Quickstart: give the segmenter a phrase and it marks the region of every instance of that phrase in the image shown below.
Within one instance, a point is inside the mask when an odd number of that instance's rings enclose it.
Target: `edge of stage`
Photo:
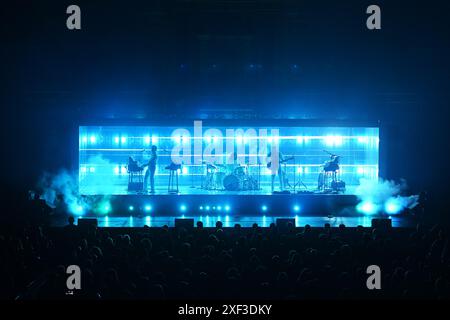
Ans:
[[[241,195],[213,194],[205,195],[168,194],[148,195],[144,194],[83,196],[86,202],[94,204],[94,210],[85,213],[84,216],[102,216],[106,213],[111,216],[123,216],[138,215],[166,216],[183,215],[190,216],[211,214],[215,215],[226,214],[230,216],[259,216],[263,214],[267,216],[279,216],[293,214],[300,214],[306,216],[363,216],[354,210],[359,200],[355,195],[340,194],[291,193],[289,194]],[[106,202],[108,208],[102,208]]]
[[[136,194],[130,195],[98,196],[84,196],[85,200],[93,203],[97,206],[93,211],[83,213],[77,219],[90,218],[96,218],[99,227],[127,228],[175,226],[175,219],[193,219],[196,224],[199,220],[207,227],[214,227],[217,221],[221,221],[224,227],[233,227],[236,223],[244,227],[250,227],[255,223],[262,227],[268,227],[279,218],[285,218],[295,219],[295,227],[301,227],[307,224],[313,227],[323,227],[327,222],[332,227],[337,227],[341,224],[351,227],[363,226],[370,227],[372,218],[391,218],[393,227],[412,227],[416,224],[414,217],[404,213],[392,216],[385,214],[368,215],[357,212],[356,206],[359,202],[358,196],[345,194],[290,193],[286,194],[251,195],[227,195],[221,194],[205,195],[162,194],[154,195]],[[62,226],[66,224],[66,219],[52,222],[52,226]],[[109,208],[107,212],[101,212],[101,206],[106,203]]]
[[[298,216],[282,216],[278,217],[256,216],[230,216],[222,214],[223,215],[181,216],[162,216],[156,217],[152,216],[138,217],[133,216],[125,217],[112,217],[106,216],[97,218],[98,227],[103,228],[143,228],[144,226],[152,228],[156,228],[165,226],[170,227],[175,227],[175,219],[193,219],[194,225],[200,220],[205,228],[214,228],[217,221],[221,221],[224,228],[230,228],[239,223],[244,228],[251,228],[255,223],[260,227],[265,228],[269,227],[272,223],[276,223],[278,218],[285,219],[295,219],[295,227],[303,227],[309,225],[314,228],[321,227],[328,223],[331,228],[336,228],[343,224],[347,227],[352,228],[359,226],[366,227],[372,227],[372,218],[382,218],[379,216],[368,216],[348,217],[338,216],[320,217]],[[393,228],[410,228],[416,225],[415,221],[410,217],[400,216],[391,217]],[[65,225],[64,222],[59,223],[55,221],[52,225],[56,227]]]

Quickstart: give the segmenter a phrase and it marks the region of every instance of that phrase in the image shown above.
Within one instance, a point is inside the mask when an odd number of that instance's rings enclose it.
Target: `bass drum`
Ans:
[[[239,166],[234,169],[234,175],[239,176],[237,177],[242,177],[247,175],[247,168],[244,166]]]
[[[243,187],[242,189],[246,191],[251,190],[258,190],[258,184],[256,180],[251,177],[246,178],[248,179],[244,179],[243,183]]]
[[[238,191],[239,189],[239,178],[234,175],[226,175],[223,181],[223,185],[226,190],[231,191]]]
[[[225,179],[226,174],[223,172],[215,172],[214,175],[214,182],[215,186],[217,189],[222,188],[224,177]]]

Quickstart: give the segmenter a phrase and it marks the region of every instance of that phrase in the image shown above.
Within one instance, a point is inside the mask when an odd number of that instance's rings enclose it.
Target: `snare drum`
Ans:
[[[247,175],[247,167],[245,166],[239,166],[235,168],[233,174],[239,177],[241,177]]]

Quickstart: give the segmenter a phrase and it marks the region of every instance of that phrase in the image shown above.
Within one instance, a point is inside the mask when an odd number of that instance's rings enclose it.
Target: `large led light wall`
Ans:
[[[267,168],[265,159],[275,143],[283,157],[292,159],[280,165],[284,171],[290,191],[313,190],[317,189],[319,173],[323,170],[323,163],[331,158],[327,152],[340,156],[340,179],[346,182],[346,192],[351,194],[362,178],[369,179],[377,179],[379,164],[379,129],[371,127],[241,127],[216,127],[198,126],[198,121],[195,126],[187,127],[143,126],[79,126],[79,192],[85,195],[113,195],[134,194],[128,189],[129,175],[127,168],[130,156],[140,164],[146,164],[150,157],[150,147],[156,145],[158,158],[155,176],[156,194],[167,194],[169,173],[166,168],[173,160],[174,149],[182,155],[182,164],[178,174],[179,193],[184,194],[211,194],[234,193],[221,189],[224,177],[233,173],[237,165],[244,165],[247,175],[258,182],[259,190],[238,191],[234,194],[271,194],[271,170]],[[214,182],[214,190],[205,187],[208,163],[215,165]],[[236,156],[230,158],[230,151],[234,151]],[[278,189],[278,176],[274,187]],[[261,147],[266,144],[266,149]]]

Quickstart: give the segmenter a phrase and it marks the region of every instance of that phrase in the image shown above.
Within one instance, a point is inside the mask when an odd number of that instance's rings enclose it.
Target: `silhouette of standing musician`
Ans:
[[[157,148],[154,144],[151,148],[151,153],[150,158],[148,162],[145,166],[147,166],[148,167],[144,178],[144,191],[147,191],[148,185],[148,179],[150,179],[150,193],[154,194],[155,192],[155,184],[154,177],[156,169],[157,159]]]

